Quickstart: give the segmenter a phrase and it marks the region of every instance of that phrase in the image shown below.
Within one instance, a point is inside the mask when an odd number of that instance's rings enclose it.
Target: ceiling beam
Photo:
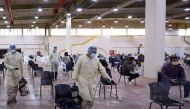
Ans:
[[[167,8],[173,8],[177,7],[190,3],[190,1],[183,2],[182,0],[178,0],[180,1],[167,5]]]
[[[183,14],[178,14],[166,17],[169,19],[172,19],[182,17],[186,17],[184,16],[190,15],[190,13],[181,13]]]

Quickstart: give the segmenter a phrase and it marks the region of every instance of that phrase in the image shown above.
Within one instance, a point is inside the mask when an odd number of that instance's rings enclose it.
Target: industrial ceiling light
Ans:
[[[60,26],[56,25],[56,29],[57,28]]]
[[[2,18],[5,20],[6,18],[5,14]]]
[[[118,20],[115,20],[114,23],[118,23]]]
[[[117,8],[113,8],[113,12],[116,12],[120,9]]]
[[[190,8],[185,8],[184,11],[190,11]]]
[[[42,0],[46,2],[49,0]]]
[[[34,27],[34,25],[31,25],[31,27]]]
[[[104,25],[101,27],[105,28],[107,26]]]
[[[166,20],[166,23],[170,22],[168,21],[170,20]]]
[[[44,10],[42,8],[38,8],[38,12],[42,12]]]
[[[82,26],[83,25],[79,25],[77,26],[81,28]]]
[[[8,21],[3,22],[6,24],[8,24]]]
[[[185,20],[189,20],[190,18],[190,17],[185,17]]]
[[[189,1],[187,0],[181,0],[184,2]]]
[[[98,0],[93,0],[91,1],[96,2]]]
[[[39,29],[39,27],[36,27],[36,29]]]
[[[91,23],[90,19],[89,21],[87,21],[88,24],[92,24]]]
[[[35,19],[38,19],[40,17],[36,16],[35,15]]]
[[[171,28],[167,29],[171,31],[173,29]]]
[[[77,12],[80,12],[84,9],[81,8],[77,8]]]
[[[71,13],[67,13],[67,16],[71,16]]]
[[[8,26],[7,24],[7,28],[10,28],[9,24]]]
[[[145,22],[144,19],[141,19],[140,22],[142,24]]]
[[[62,19],[61,23],[64,24],[65,23]]]
[[[127,25],[124,27],[128,28],[130,26]]]
[[[170,27],[173,25],[171,24],[167,25]]]
[[[34,24],[37,22],[35,21],[31,22]]]
[[[103,18],[100,16],[97,17],[98,21],[99,20]]]
[[[129,14],[128,19],[131,19],[132,17],[132,15],[130,15]]]
[[[1,7],[0,6],[0,11],[4,11],[5,10]]]

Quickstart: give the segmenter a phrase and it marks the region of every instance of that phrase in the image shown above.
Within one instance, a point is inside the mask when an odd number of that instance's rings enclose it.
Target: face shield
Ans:
[[[97,53],[97,48],[93,46],[88,48],[88,53],[91,58],[95,58]]]
[[[10,44],[9,49],[12,54],[16,53],[16,46],[15,45],[11,45]]]

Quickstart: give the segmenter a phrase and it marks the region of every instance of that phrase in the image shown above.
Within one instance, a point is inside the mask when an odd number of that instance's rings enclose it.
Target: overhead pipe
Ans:
[[[4,0],[4,4],[6,9],[8,13],[8,18],[10,26],[11,25],[13,25],[14,21],[12,10],[10,4],[10,0]]]
[[[59,2],[57,4],[53,9],[53,13],[56,14],[58,13],[60,8],[61,8],[65,5],[66,1],[67,0],[59,0]]]

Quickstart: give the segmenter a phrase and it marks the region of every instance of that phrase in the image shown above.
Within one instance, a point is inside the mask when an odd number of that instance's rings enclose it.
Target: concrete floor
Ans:
[[[103,94],[103,89],[99,98],[98,91],[97,92],[96,97],[94,102],[94,106],[93,109],[148,109],[150,101],[149,96],[149,88],[148,83],[152,82],[157,80],[148,79],[143,77],[141,77],[137,79],[137,85],[135,86],[136,85],[128,86],[130,85],[125,86],[124,82],[122,77],[120,84],[119,82],[118,87],[118,93],[119,99],[117,100],[115,96],[115,91],[113,88],[113,92],[111,98],[109,94],[110,88],[106,86],[106,99],[104,99]],[[28,96],[24,97],[19,96],[17,97],[18,103],[16,104],[7,106],[6,103],[7,98],[5,85],[4,84],[4,79],[0,81],[3,83],[0,86],[0,109],[54,109],[54,101],[51,94],[51,88],[47,86],[43,88],[42,96],[41,101],[39,95],[40,90],[39,88],[40,78],[35,77],[34,81],[31,75],[31,74],[26,66],[25,65],[24,76],[28,81],[28,85],[31,92],[32,93]],[[59,83],[72,85],[73,81],[71,80],[72,79],[64,76],[63,72],[59,74],[58,79],[54,84],[54,85]],[[171,98],[177,99],[180,100],[178,87],[172,87],[170,94]],[[116,72],[112,72],[113,78],[116,82],[118,81],[119,77],[119,73],[115,71]],[[190,103],[185,103],[185,105],[182,109],[190,109]],[[152,109],[159,109],[161,108],[157,105],[155,103],[152,107]],[[179,108],[172,107],[168,109],[177,109]],[[3,74],[0,74],[1,78]],[[49,69],[44,69],[47,70]],[[188,76],[189,78],[189,73]]]

